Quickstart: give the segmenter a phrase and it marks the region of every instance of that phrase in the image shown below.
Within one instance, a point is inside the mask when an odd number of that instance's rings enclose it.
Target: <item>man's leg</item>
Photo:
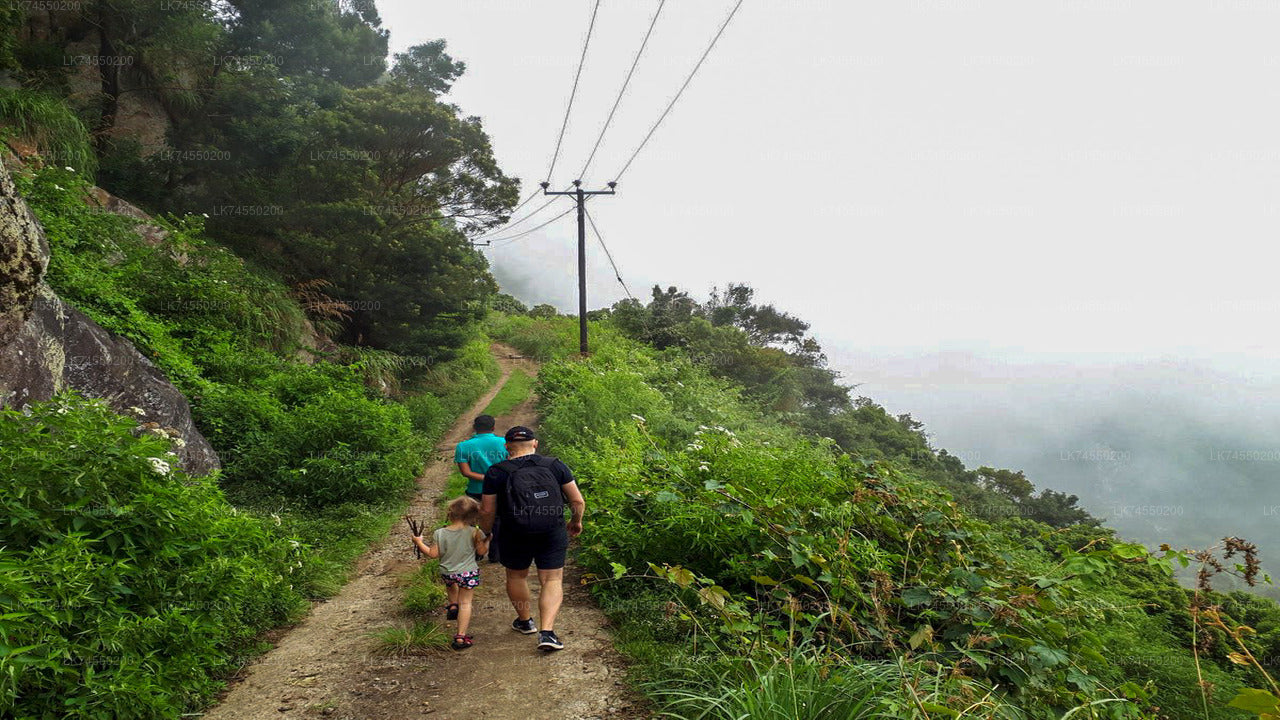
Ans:
[[[521,570],[506,568],[506,584],[508,597],[517,613],[519,620],[524,621],[531,619],[531,595],[527,580],[528,574],[528,568]]]
[[[554,630],[555,623],[563,598],[563,568],[544,570],[539,567],[538,576],[540,584],[539,603],[539,625],[541,630],[546,631]]]

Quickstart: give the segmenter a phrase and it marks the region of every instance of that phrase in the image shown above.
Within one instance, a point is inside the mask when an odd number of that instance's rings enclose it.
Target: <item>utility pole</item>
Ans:
[[[585,191],[581,187],[581,180],[573,180],[574,189],[570,191],[549,191],[550,182],[542,182],[541,186],[546,196],[565,195],[574,197],[577,205],[578,243],[579,324],[580,328],[580,352],[585,355],[588,351],[587,303],[586,297],[585,210],[586,196],[599,195],[615,195],[616,182],[607,182],[608,190]]]

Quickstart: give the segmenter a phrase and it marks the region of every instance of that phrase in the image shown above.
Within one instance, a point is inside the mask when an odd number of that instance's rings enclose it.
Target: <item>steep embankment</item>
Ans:
[[[391,626],[409,626],[419,618],[402,606],[403,583],[420,562],[413,558],[404,526],[397,524],[389,535],[360,559],[355,576],[335,598],[317,605],[309,617],[280,638],[275,648],[249,667],[207,718],[233,720],[320,716],[363,720],[411,718],[426,713],[443,718],[481,717],[514,720],[632,716],[636,701],[624,686],[621,660],[613,648],[604,617],[578,582],[579,575],[572,566],[566,578],[566,600],[558,624],[567,649],[549,656],[538,653],[531,638],[510,631],[511,613],[499,566],[483,565],[484,584],[477,593],[472,631],[477,644],[467,652],[427,651],[425,655],[378,656],[376,639],[370,635]],[[537,366],[503,346],[495,346],[502,369],[502,379],[452,426],[418,480],[418,491],[407,512],[429,518],[438,517],[440,497],[453,470],[452,447],[470,434],[470,420],[490,403],[516,368],[536,374]],[[500,427],[538,422],[532,398],[497,418]],[[443,612],[435,611],[430,619],[444,622]]]

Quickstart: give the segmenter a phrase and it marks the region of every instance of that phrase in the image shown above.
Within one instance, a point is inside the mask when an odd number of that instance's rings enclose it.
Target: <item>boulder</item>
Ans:
[[[7,170],[0,163],[0,407],[20,408],[27,404],[48,399],[66,388],[107,402],[115,411],[138,418],[143,429],[174,438],[180,466],[189,473],[205,474],[219,467],[217,454],[195,426],[187,400],[144,355],[124,339],[111,334],[57,296],[43,281],[50,252],[41,227],[15,190]]]

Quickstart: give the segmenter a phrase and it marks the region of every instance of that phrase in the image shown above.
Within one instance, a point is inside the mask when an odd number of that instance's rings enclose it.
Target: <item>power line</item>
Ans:
[[[512,223],[509,216],[507,223],[500,227],[491,228],[483,232],[472,240],[478,240],[495,233],[503,231],[523,220]],[[510,215],[514,215],[522,207],[529,203],[535,197],[539,194],[539,189],[535,190],[510,211]]]
[[[535,208],[524,216],[512,221],[501,227],[492,229],[483,233],[472,240],[482,240],[494,234],[500,234],[516,226],[521,224],[535,216],[555,202],[553,198]],[[542,193],[542,188],[540,187],[520,204],[522,206],[528,203],[535,196]],[[517,206],[512,212],[513,212],[521,206]]]
[[[584,178],[602,142],[629,85],[665,4],[666,0],[660,0],[646,32],[613,105],[603,125],[592,149],[582,169],[577,178]]]
[[[618,173],[614,177],[615,182],[619,180],[646,145],[688,87],[693,78],[697,73],[742,4],[743,0],[738,0],[685,81],[639,145]]]
[[[503,242],[503,245],[494,246],[495,248],[508,246],[513,242],[550,224],[570,213],[574,211],[574,208],[570,208],[541,224],[512,236],[501,238],[497,238],[492,242]]]
[[[549,169],[546,175],[548,181],[553,174],[571,112],[588,48],[592,35],[597,14],[600,4],[600,0],[596,0],[592,12],[587,33],[584,41],[579,63],[575,76],[570,96]]]
[[[606,255],[615,273],[616,278],[623,288],[629,298],[634,300],[636,299],[623,279],[611,253],[604,241],[593,218],[584,207],[584,211],[594,235],[600,244]]]
[[[477,237],[476,240],[483,239],[494,234],[500,234],[509,230],[527,221],[541,212],[554,202],[554,198],[539,206],[518,219],[512,221],[501,227],[487,232]]]

